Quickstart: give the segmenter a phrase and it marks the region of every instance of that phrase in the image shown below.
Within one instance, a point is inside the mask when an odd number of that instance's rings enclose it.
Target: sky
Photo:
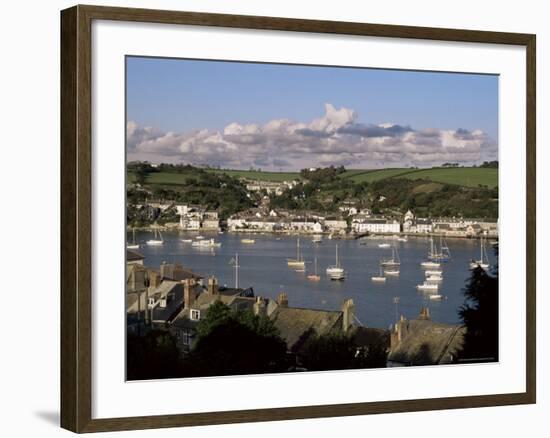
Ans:
[[[133,57],[128,57],[126,82],[127,100],[127,159],[214,166],[239,169],[258,168],[275,171],[293,171],[308,167],[343,165],[348,168],[429,167],[447,162],[469,165],[498,158],[498,76],[473,74],[389,70],[357,68]]]

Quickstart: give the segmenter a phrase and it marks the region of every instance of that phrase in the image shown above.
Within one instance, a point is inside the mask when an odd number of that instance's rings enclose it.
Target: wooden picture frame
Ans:
[[[448,409],[535,403],[536,399],[536,229],[536,173],[535,140],[536,82],[535,75],[536,35],[525,34],[342,22],[267,17],[88,6],[76,6],[61,12],[61,380],[61,426],[75,432],[89,432],[280,420]],[[526,391],[521,393],[327,405],[170,415],[92,419],[92,259],[91,255],[92,239],[92,163],[91,150],[92,114],[91,71],[92,67],[91,28],[93,20],[105,20],[301,32],[496,44],[526,47],[526,117],[527,173],[526,250],[527,258],[526,311]]]

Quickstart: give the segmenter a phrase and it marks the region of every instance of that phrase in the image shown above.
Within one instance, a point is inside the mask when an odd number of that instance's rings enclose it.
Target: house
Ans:
[[[272,300],[267,303],[265,309],[266,314],[273,322],[279,331],[281,336],[286,342],[288,351],[295,353],[299,353],[300,349],[309,337],[316,335],[346,333],[352,326],[355,322],[353,300],[349,299],[344,301],[341,311],[324,310],[304,308],[289,307],[288,302],[288,295],[282,291],[278,296],[277,300]]]
[[[346,231],[348,227],[347,221],[343,219],[339,218],[329,218],[324,220],[324,225],[328,232],[339,232]]]
[[[389,234],[387,233],[395,234],[401,232],[401,225],[398,221],[394,220],[389,220],[382,218],[366,218],[362,216],[358,217],[356,216],[352,222],[352,230],[357,233],[376,233]]]
[[[478,235],[482,234],[483,231],[481,226],[477,223],[471,223],[473,224],[469,224],[466,228],[466,235],[470,237],[478,236]]]
[[[422,308],[418,318],[410,321],[402,317],[394,326],[391,333],[390,350],[388,357],[388,367],[426,365],[451,364],[456,360],[457,354],[461,349],[464,341],[465,327],[461,325],[452,325],[432,322],[428,308]]]

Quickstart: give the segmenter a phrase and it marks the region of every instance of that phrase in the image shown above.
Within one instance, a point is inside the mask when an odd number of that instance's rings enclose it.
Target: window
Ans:
[[[150,308],[154,307],[155,302],[154,298],[150,298],[152,297],[148,298],[148,307]]]
[[[166,304],[167,304],[166,298],[161,298],[159,304],[160,307],[162,308],[166,308]]]
[[[192,309],[191,308],[190,315],[190,319],[193,320],[200,320],[200,310]]]

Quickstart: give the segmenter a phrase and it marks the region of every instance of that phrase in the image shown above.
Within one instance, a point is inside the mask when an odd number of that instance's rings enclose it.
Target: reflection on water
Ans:
[[[220,285],[234,286],[235,271],[230,262],[237,252],[239,256],[239,287],[253,287],[256,296],[276,298],[279,292],[286,291],[291,306],[332,310],[339,310],[344,298],[353,298],[356,308],[356,315],[362,324],[373,327],[385,328],[394,322],[396,313],[395,297],[399,297],[398,312],[408,318],[416,318],[422,306],[429,306],[433,320],[446,323],[459,323],[457,310],[464,302],[462,289],[469,275],[468,263],[471,258],[479,258],[479,241],[466,239],[446,239],[452,255],[452,260],[443,264],[443,280],[437,292],[445,297],[440,301],[429,300],[429,295],[418,291],[415,286],[424,281],[425,275],[419,264],[426,258],[429,242],[427,238],[409,238],[407,242],[388,241],[396,246],[401,262],[399,277],[388,276],[385,283],[375,283],[370,280],[373,275],[379,275],[379,259],[391,256],[391,249],[377,247],[384,240],[330,240],[324,237],[322,243],[314,243],[311,237],[301,236],[301,249],[306,262],[306,272],[296,272],[287,266],[287,258],[296,258],[296,236],[253,235],[254,244],[241,243],[241,239],[249,236],[234,234],[202,233],[207,238],[212,238],[223,244],[218,248],[198,248],[180,240],[195,239],[198,233],[163,233],[165,241],[164,246],[147,246],[143,243],[150,238],[151,233],[138,232],[135,239],[141,244],[139,251],[146,257],[145,265],[156,268],[163,262],[178,262],[204,276],[217,276]],[[339,245],[340,262],[346,271],[346,281],[331,281],[325,272],[327,266],[335,263],[335,244]],[[314,273],[314,260],[316,256],[321,280],[316,282],[308,280],[306,275]],[[493,253],[488,247],[488,253],[491,264],[496,261]],[[128,241],[132,238],[129,232]]]

